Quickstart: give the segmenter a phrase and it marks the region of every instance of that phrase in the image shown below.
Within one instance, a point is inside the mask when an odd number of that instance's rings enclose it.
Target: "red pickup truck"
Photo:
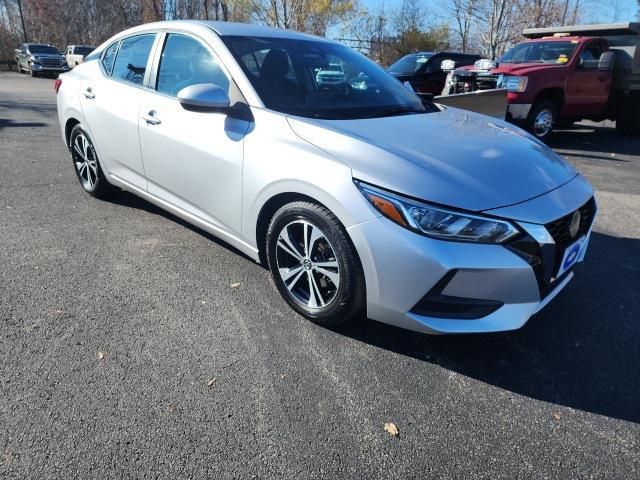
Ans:
[[[580,119],[602,120],[607,119],[616,120],[618,133],[640,136],[640,23],[579,26],[524,30],[523,35],[529,39],[508,50],[498,61],[480,60],[474,66],[455,69],[448,80],[446,93],[455,94],[502,88],[507,90],[507,120],[522,126],[541,139],[547,139],[555,128],[565,128]]]

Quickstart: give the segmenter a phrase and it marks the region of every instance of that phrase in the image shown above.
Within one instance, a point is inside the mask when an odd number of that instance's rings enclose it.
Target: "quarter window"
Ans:
[[[144,78],[149,56],[155,39],[155,34],[145,34],[131,37],[122,40],[114,63],[112,76],[117,79],[138,85],[143,83]]]
[[[112,69],[119,42],[115,42],[106,49],[104,54],[102,58],[102,62],[105,69],[110,76]]]
[[[191,37],[180,34],[168,34],[160,61],[157,78],[157,91],[174,97],[182,89],[191,85],[207,83],[215,84],[229,92],[229,80],[217,61],[208,49],[198,41]]]

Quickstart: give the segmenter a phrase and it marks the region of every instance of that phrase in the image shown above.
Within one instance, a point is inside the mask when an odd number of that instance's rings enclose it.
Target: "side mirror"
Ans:
[[[613,70],[615,63],[616,56],[614,51],[608,51],[601,54],[599,61],[598,70],[603,71],[609,71]]]
[[[441,62],[440,66],[441,70],[446,72],[455,70],[456,66],[456,62],[452,60],[448,59],[446,59]]]
[[[203,112],[225,112],[229,109],[230,101],[228,94],[219,86],[211,83],[206,84],[197,84],[186,87],[180,90],[177,95],[178,100],[182,106],[187,110]]]

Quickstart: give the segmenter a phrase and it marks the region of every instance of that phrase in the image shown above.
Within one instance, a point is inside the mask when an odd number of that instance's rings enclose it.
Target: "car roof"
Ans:
[[[208,27],[220,36],[246,36],[287,38],[298,39],[302,39],[331,42],[326,38],[299,32],[253,24],[230,22],[225,22],[201,20],[171,20],[169,21],[155,22],[151,24],[147,24],[143,27],[160,28],[170,28],[176,24]]]

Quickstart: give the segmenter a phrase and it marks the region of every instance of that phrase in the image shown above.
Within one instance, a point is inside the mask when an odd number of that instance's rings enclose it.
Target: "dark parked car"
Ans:
[[[397,78],[402,82],[409,82],[417,94],[421,94],[440,95],[444,87],[447,75],[452,65],[456,68],[473,64],[477,60],[481,58],[479,55],[453,52],[419,52],[404,56],[391,65],[387,70],[391,74]],[[441,63],[446,60],[452,61],[447,71],[443,70]]]
[[[23,43],[15,52],[17,67],[19,72],[27,72],[34,76],[40,73],[61,73],[69,70],[65,57],[53,46],[49,44],[27,43]]]

